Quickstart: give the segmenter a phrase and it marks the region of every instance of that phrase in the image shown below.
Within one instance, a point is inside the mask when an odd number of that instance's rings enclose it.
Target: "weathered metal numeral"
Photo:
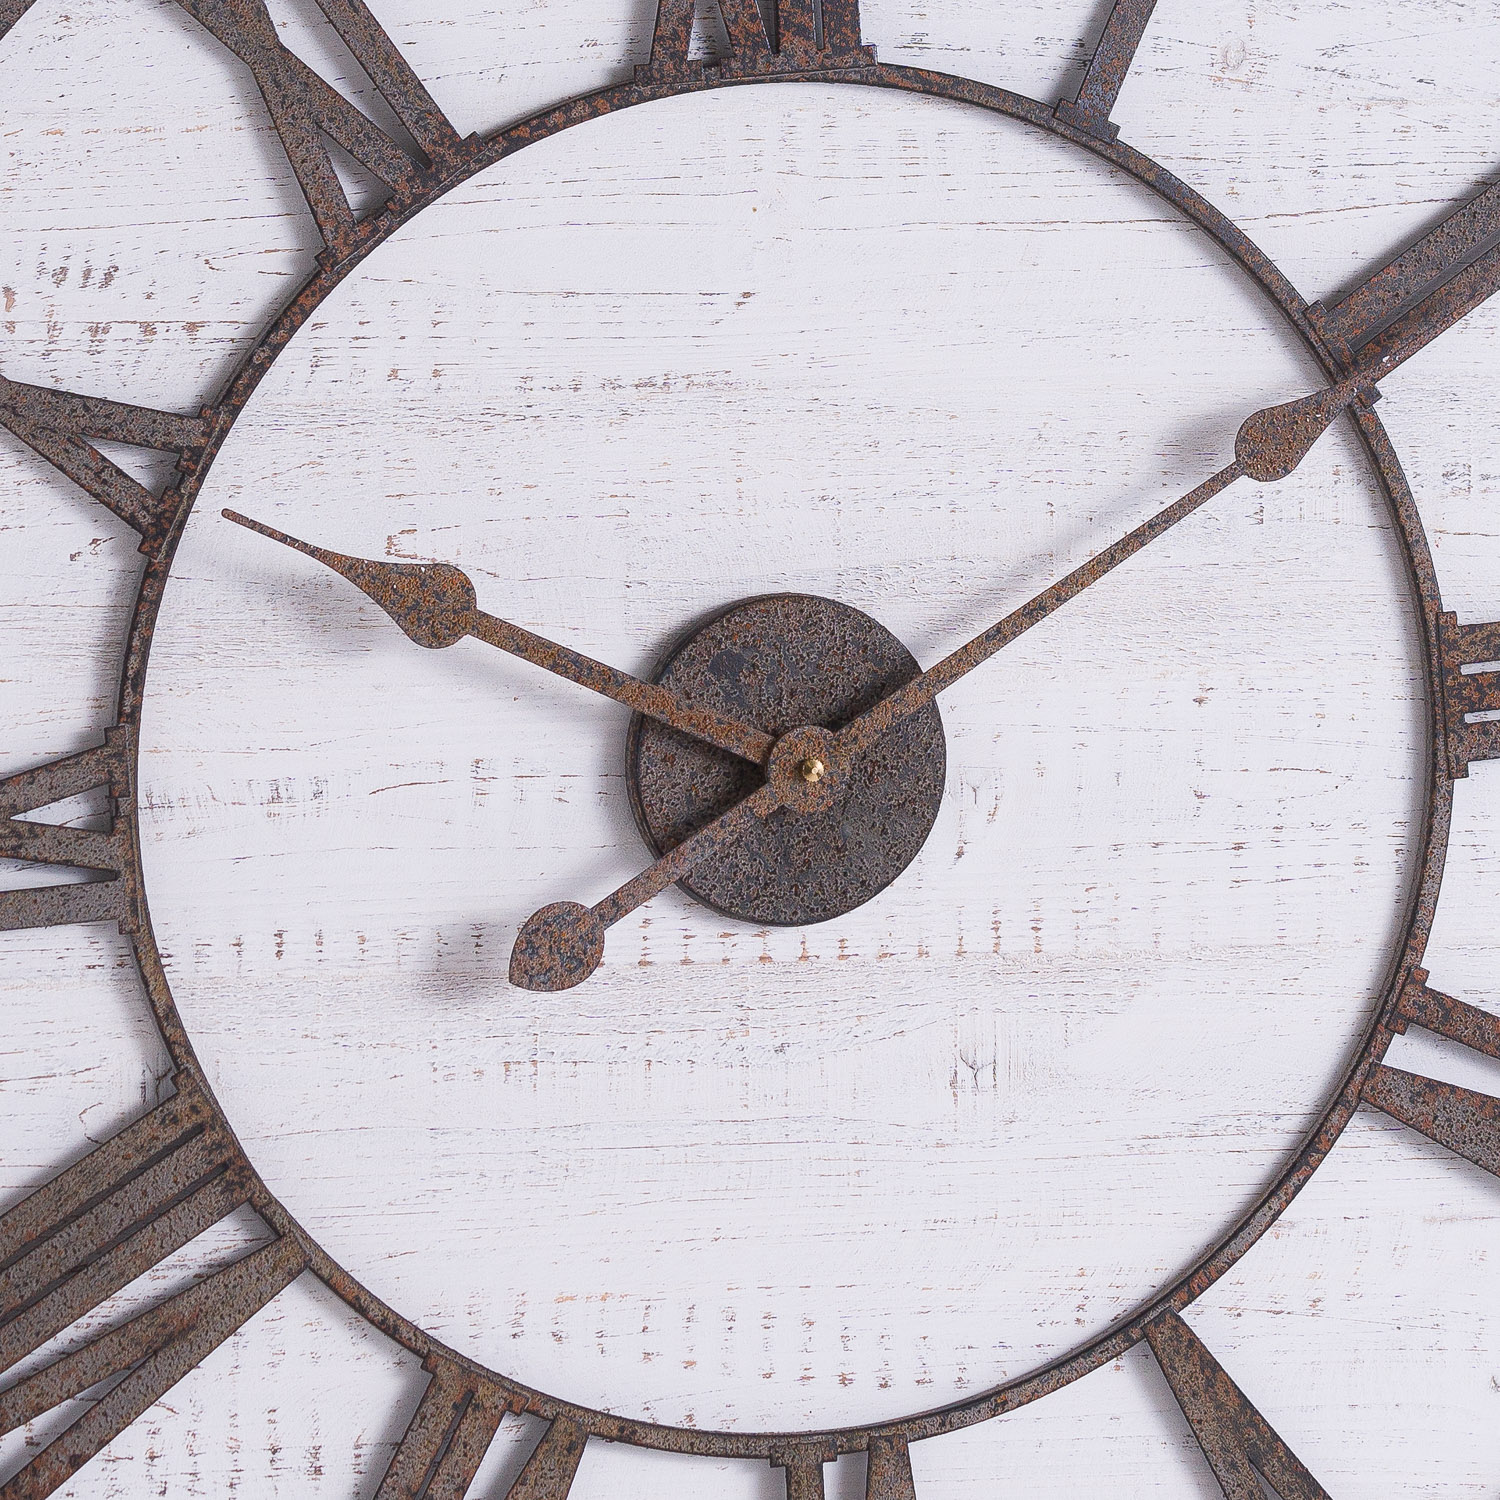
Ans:
[[[507,1494],[504,1500],[565,1500],[574,1480],[587,1439],[587,1433],[574,1423],[561,1419],[553,1421]]]
[[[837,1457],[836,1449],[819,1445],[792,1445],[773,1451],[770,1457],[771,1466],[783,1468],[787,1500],[825,1500],[824,1465]]]
[[[721,66],[728,72],[826,71],[869,66],[874,62],[873,50],[862,45],[859,0],[775,0],[767,18],[757,0],[716,0],[730,43],[730,56]],[[660,0],[647,76],[658,80],[684,77],[703,72],[703,63],[690,62],[688,54],[695,11],[694,0]]]
[[[254,1177],[198,1090],[188,1087],[14,1206],[0,1220],[0,1370],[4,1370],[151,1267],[247,1201]]]
[[[1260,1478],[1283,1500],[1330,1500],[1327,1494],[1183,1320],[1172,1312],[1155,1318],[1146,1328],[1147,1340],[1227,1500],[1266,1500]]]
[[[355,247],[361,227],[336,174],[324,137],[339,145],[390,188],[394,196],[410,195],[461,149],[459,135],[362,0],[318,0],[319,7],[411,137],[415,153],[374,124],[282,44],[263,0],[177,0],[178,4],[248,67],[259,89],[329,254],[338,260]]]
[[[1381,1064],[1372,1069],[1361,1091],[1361,1100],[1488,1171],[1500,1176],[1500,1099],[1470,1089],[1438,1081]],[[1397,1027],[1403,1031],[1412,1024],[1500,1060],[1500,1018],[1427,987],[1427,972],[1417,969],[1404,990],[1397,1009]]]
[[[112,920],[126,933],[140,930],[139,893],[127,816],[133,809],[134,729],[126,725],[107,730],[103,746],[7,777],[0,785],[0,857],[91,871],[103,877],[89,882],[0,892],[0,931]],[[19,817],[95,787],[108,789],[111,828],[101,832],[44,824]]]
[[[0,1372],[9,1368],[248,1200],[254,1176],[198,1089],[189,1086],[15,1205],[0,1220]],[[0,1393],[0,1430],[8,1431],[123,1370],[131,1372],[0,1489],[0,1500],[48,1495],[300,1273],[307,1261],[299,1246],[281,1239],[44,1367]]]
[[[24,384],[0,376],[0,423],[142,536],[141,552],[153,554],[174,519],[180,502],[175,482],[156,495],[99,452],[88,439],[113,441],[148,449],[178,453],[184,464],[192,460],[208,440],[209,422],[202,416],[187,417],[83,395]]]
[[[49,1495],[275,1297],[306,1268],[306,1256],[294,1241],[279,1239],[47,1366],[0,1393],[0,1433],[11,1431],[124,1371],[127,1376],[84,1412],[0,1489],[0,1500],[26,1500]]]
[[[1375,379],[1435,338],[1500,288],[1500,184],[1495,184],[1447,218],[1430,233],[1366,278],[1361,284],[1331,307],[1315,301],[1308,309],[1308,318],[1347,370],[1368,368]]]
[[[1466,777],[1468,765],[1474,761],[1500,758],[1500,718],[1486,718],[1490,714],[1500,714],[1500,623],[1459,625],[1454,613],[1442,612],[1438,624],[1443,707],[1450,773],[1455,778]]]
[[[1109,119],[1156,4],[1156,0],[1116,0],[1073,100],[1060,101],[1055,108],[1055,115],[1065,122],[1105,140],[1112,141],[1118,137],[1119,127]]]
[[[907,1443],[902,1438],[871,1438],[868,1453],[868,1462],[866,1486],[866,1500],[915,1500],[916,1493]]]
[[[375,1500],[463,1500],[506,1410],[506,1399],[499,1389],[451,1362],[433,1356],[424,1364],[431,1376],[418,1408],[401,1439],[376,1494]]]

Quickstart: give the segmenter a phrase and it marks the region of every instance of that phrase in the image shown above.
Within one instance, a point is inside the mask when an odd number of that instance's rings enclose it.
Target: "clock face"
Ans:
[[[1463,1326],[1466,1355],[1423,1365],[1430,1439],[1473,1409],[1488,1306],[1474,1230],[1500,1165],[1499,1032],[1460,912],[1486,889],[1485,758],[1500,756],[1493,591],[1432,564],[1474,546],[1452,418],[1492,306],[1450,331],[1500,283],[1496,188],[1421,227],[1310,306],[1235,226],[1115,132],[1119,120],[1198,183],[1173,144],[1118,103],[1170,95],[1176,31],[1135,0],[1110,9],[1057,107],[934,72],[917,37],[877,65],[855,0],[696,7],[665,0],[635,82],[467,140],[412,67],[423,51],[351,2],[321,6],[332,29],[186,0],[142,24],[193,90],[203,45],[267,111],[322,254],[279,278],[249,341],[185,399],[86,377],[1,353],[0,415],[22,491],[105,532],[68,555],[141,548],[113,598],[124,685],[95,730],[0,765],[0,933],[23,1015],[15,1097],[52,1077],[64,1130],[28,1102],[0,1234],[0,1464],[24,1494],[91,1490],[138,1452],[158,1476],[171,1419],[276,1456],[305,1427],[308,1484],[390,1495],[836,1494],[886,1500],[990,1492],[996,1471],[1041,1491],[1311,1496],[1366,1483],[1376,1445],[1404,1477],[1484,1469],[1385,1438],[1418,1396],[1362,1372],[1415,1368],[1410,1326]],[[66,600],[45,563],[50,528],[21,517],[28,601]],[[1227,43],[1212,53],[1226,86],[1266,64]],[[1437,416],[1417,376],[1443,367],[1455,381]],[[146,1082],[128,1107],[100,1081],[134,1068]],[[346,103],[348,60],[374,83]]]
[[[445,652],[418,649],[341,577],[223,519],[222,507],[355,556],[460,564],[487,610],[642,675],[684,630],[745,598],[796,592],[856,606],[930,663],[1217,467],[1231,417],[1317,384],[1253,285],[1190,224],[1164,218],[1141,185],[1028,127],[929,101],[808,86],[677,99],[570,131],[490,169],[410,223],[322,303],[237,418],[185,531],[157,624],[142,719],[142,838],[153,927],[184,1026],[252,1161],[308,1233],[383,1300],[480,1361],[591,1405],[667,1421],[759,1429],[889,1418],[1025,1374],[1091,1340],[1182,1273],[1253,1205],[1325,1106],[1375,1010],[1407,910],[1421,809],[1424,699],[1412,603],[1387,505],[1352,436],[1338,433],[1280,487],[1244,485],[943,695],[947,780],[922,852],[882,893],[834,920],[768,927],[668,891],[611,931],[604,967],[577,989],[534,995],[505,982],[518,926],[545,901],[598,899],[650,861],[627,796],[626,710],[473,639]],[[891,162],[913,134],[931,137],[923,179],[871,166],[854,200],[836,191],[846,161]],[[622,240],[612,203],[628,162],[661,212]],[[1345,704],[1350,679],[1401,710],[1355,736]],[[711,1361],[694,1357],[751,1309],[764,1327]],[[661,1332],[704,1320],[684,1360],[652,1360]],[[570,183],[565,223],[546,207],[556,181]],[[709,266],[694,251],[711,234],[732,248]],[[1076,355],[1060,365],[1056,324],[1066,315]]]

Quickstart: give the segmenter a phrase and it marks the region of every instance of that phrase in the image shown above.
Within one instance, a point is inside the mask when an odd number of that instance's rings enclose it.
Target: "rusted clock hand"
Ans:
[[[1331,423],[1368,382],[1359,376],[1336,386],[1252,415],[1238,432],[1233,462],[1046,590],[835,733],[810,725],[779,738],[767,759],[767,782],[592,908],[565,901],[540,908],[524,923],[513,947],[509,976],[513,985],[536,991],[566,990],[586,980],[602,962],[606,929],[736,841],[757,818],[764,819],[780,808],[820,811],[831,804],[834,790],[858,755],[890,728],[1186,517],[1241,476],[1267,483],[1288,476]]]
[[[602,962],[606,929],[737,840],[755,819],[766,817],[783,805],[778,790],[768,782],[592,907],[563,901],[542,907],[525,921],[514,943],[509,970],[510,983],[524,989],[546,992],[568,989],[586,980]]]
[[[1454,273],[1445,262],[1478,222],[1488,223],[1495,210],[1493,188],[1441,229],[1399,257],[1350,298],[1372,322],[1352,355],[1344,348],[1341,356],[1352,370],[1343,381],[1301,399],[1258,411],[1243,424],[1236,438],[1235,461],[1198,487],[852,722],[839,736],[839,753],[858,752],[891,725],[912,712],[1190,514],[1240,476],[1271,483],[1290,475],[1337,416],[1355,400],[1500,290],[1500,247],[1476,238],[1486,252]]]
[[[902,719],[914,713],[954,683],[1183,520],[1242,476],[1269,483],[1289,476],[1335,419],[1374,378],[1363,370],[1340,383],[1300,399],[1256,412],[1238,430],[1233,461],[1186,495],[1171,504],[849,723],[836,737],[835,754],[842,759],[859,753]]]
[[[722,853],[748,830],[756,819],[765,819],[782,807],[801,812],[820,812],[832,806],[840,775],[835,768],[832,731],[816,726],[800,726],[777,739],[768,759],[765,783],[591,908],[569,901],[540,907],[522,926],[513,946],[509,972],[510,983],[535,992],[568,989],[586,980],[602,962],[606,929],[708,860]]]
[[[764,765],[774,744],[772,736],[713,711],[696,708],[666,688],[648,683],[478,609],[473,583],[460,569],[446,564],[395,564],[351,557],[309,544],[226,508],[222,513],[229,520],[314,558],[351,582],[379,605],[414,642],[427,648],[444,648],[469,635],[623,704],[644,715],[758,765]]]

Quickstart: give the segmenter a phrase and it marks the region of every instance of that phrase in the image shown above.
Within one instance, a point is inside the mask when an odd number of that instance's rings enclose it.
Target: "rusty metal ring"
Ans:
[[[1404,1025],[1395,1008],[1420,961],[1430,933],[1447,846],[1453,794],[1440,711],[1439,595],[1428,544],[1399,460],[1379,418],[1363,400],[1353,407],[1353,419],[1391,507],[1422,626],[1428,701],[1429,791],[1416,880],[1404,928],[1382,997],[1358,1050],[1313,1129],[1260,1200],[1175,1283],[1084,1346],[1040,1370],[943,1407],[867,1426],[788,1434],[701,1431],[631,1419],[562,1401],[483,1367],[435,1339],[379,1300],[324,1253],[257,1178],[249,1201],[276,1232],[300,1245],[314,1274],[373,1325],[425,1361],[471,1371],[500,1390],[511,1407],[561,1422],[585,1436],[702,1456],[807,1461],[919,1441],[979,1423],[1038,1399],[1122,1354],[1145,1337],[1147,1327],[1193,1302],[1267,1230],[1323,1161],[1359,1103],[1361,1087]],[[119,724],[138,727],[154,626],[183,526],[225,437],[275,358],[331,291],[398,227],[470,177],[531,144],[616,111],[699,91],[800,81],[892,90],[971,105],[1048,133],[1089,152],[1144,184],[1217,243],[1275,305],[1291,329],[1333,380],[1348,373],[1348,359],[1321,336],[1289,281],[1238,227],[1186,184],[1074,107],[1052,107],[995,86],[951,75],[859,59],[836,66],[739,72],[693,64],[679,71],[640,71],[635,81],[581,96],[483,139],[471,138],[413,189],[363,225],[355,246],[321,254],[315,271],[244,357],[218,402],[204,410],[208,441],[180,476],[180,508],[146,564],[129,631],[119,702]],[[139,968],[162,1035],[182,1079],[212,1097],[172,998],[142,897],[142,921],[133,941]],[[134,879],[140,880],[139,832],[133,809],[121,806],[134,852]]]

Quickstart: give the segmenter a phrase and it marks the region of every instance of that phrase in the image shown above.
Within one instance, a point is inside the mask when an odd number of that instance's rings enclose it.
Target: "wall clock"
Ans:
[[[616,37],[627,66],[528,81],[507,19],[186,0],[65,17],[43,1],[0,8],[21,216],[1,354],[17,735],[0,773],[12,1122],[0,1248],[6,1495],[176,1492],[193,1484],[392,1495],[943,1495],[1016,1488],[1256,1496],[1492,1485],[1493,1174],[1500,1170],[1499,1027],[1484,988],[1500,637],[1487,509],[1500,207],[1488,157],[1386,235],[1312,271],[1272,221],[1339,153],[1316,136],[1258,149],[1274,187],[1245,215],[1178,137],[1129,109],[1206,75],[1219,105],[1278,75],[1250,21],[1124,1],[1073,17],[950,15],[951,35],[1004,34],[945,60],[937,22],[841,0],[549,9],[525,56]],[[99,155],[147,101],[174,144],[143,188],[100,194]],[[1381,1327],[1384,1387],[1360,1386],[1371,1358],[1322,1347],[1362,1320]],[[1475,24],[1431,44],[1462,78],[1494,35]],[[1352,96],[1367,84],[1325,16],[1314,48]],[[153,230],[204,185],[206,245]],[[1363,1281],[1386,1260],[1406,1276],[1395,1307]],[[1022,88],[1047,53],[1060,85]]]

